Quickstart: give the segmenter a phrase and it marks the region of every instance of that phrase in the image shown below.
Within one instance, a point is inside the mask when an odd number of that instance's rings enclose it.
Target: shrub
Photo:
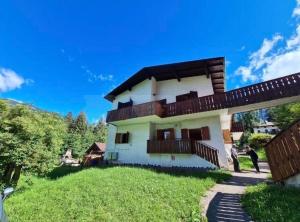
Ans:
[[[273,136],[268,134],[260,133],[253,133],[253,135],[252,133],[248,139],[248,142],[250,146],[256,149],[262,148],[271,140]]]

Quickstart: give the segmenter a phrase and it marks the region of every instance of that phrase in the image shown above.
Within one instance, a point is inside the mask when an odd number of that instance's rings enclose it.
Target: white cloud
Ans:
[[[293,49],[291,48],[296,47],[298,46],[299,48],[300,42],[300,24],[299,24],[296,29],[296,33],[289,39],[286,42],[287,45],[287,49]]]
[[[98,79],[102,81],[112,81],[113,79],[113,75],[109,74],[110,75],[105,75],[101,74],[97,76]]]
[[[262,70],[263,74],[262,75],[262,80],[267,80],[294,73],[300,72],[300,50],[299,48],[297,49],[280,54],[274,57],[270,63]]]
[[[14,71],[10,69],[2,68],[0,68],[0,92],[5,92],[13,90],[21,87],[26,81],[23,77],[19,75]]]
[[[243,45],[238,51],[242,51],[246,49],[246,46]]]
[[[300,16],[300,0],[297,0],[297,5],[293,11],[293,17],[295,17]]]
[[[235,75],[240,75],[243,81],[247,81],[252,82],[259,80],[263,80],[263,81],[295,73],[300,72],[300,23],[296,27],[295,32],[285,41],[283,45],[276,44],[284,38],[279,34],[275,34],[272,39],[264,39],[262,45],[257,51],[252,53],[249,57],[248,65],[241,66],[235,71]],[[300,16],[300,0],[297,0],[297,6],[293,12],[293,16]]]
[[[268,55],[269,55],[279,41],[283,39],[282,35],[276,34],[275,34],[271,40],[268,39],[264,39],[260,49],[255,52],[252,53],[249,57],[249,65],[247,66],[240,66],[235,72],[236,76],[237,75],[243,76],[242,77],[243,82],[250,81],[252,82],[257,80],[258,78],[254,71],[256,71],[269,62],[270,58]]]

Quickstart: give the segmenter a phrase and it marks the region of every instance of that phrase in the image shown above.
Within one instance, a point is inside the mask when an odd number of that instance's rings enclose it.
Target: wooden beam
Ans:
[[[204,67],[205,73],[207,78],[209,78],[209,72],[207,64],[205,62],[205,69]]]

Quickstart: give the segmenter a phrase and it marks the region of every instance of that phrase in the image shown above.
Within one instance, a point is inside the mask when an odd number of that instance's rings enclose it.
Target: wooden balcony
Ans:
[[[185,101],[166,104],[164,107],[164,117],[169,117],[173,116],[190,114],[195,113],[208,111],[220,109],[230,108],[248,105],[287,97],[298,96],[300,95],[300,73],[295,74],[279,78],[256,84],[248,86],[233,90],[223,93],[215,94]]]
[[[163,111],[162,104],[159,100],[154,102],[150,102],[132,106],[119,109],[115,110],[109,111],[107,115],[107,122],[111,122],[116,121],[123,120],[140,117],[155,115],[162,117]]]
[[[298,96],[300,95],[300,73],[295,74],[279,78],[256,84],[225,92],[197,98],[184,101],[165,104],[160,101],[150,102],[119,109],[108,112],[107,118],[107,122],[110,122],[145,116],[156,115],[162,118],[195,113],[243,106],[258,103],[289,97]]]
[[[220,167],[218,157],[218,150],[208,145],[194,140],[188,139],[176,139],[174,140],[148,140],[147,143],[147,153],[152,154],[194,154],[210,162],[215,165],[215,166]]]
[[[176,139],[174,140],[148,140],[147,143],[147,153],[152,153],[171,154],[169,153],[178,154],[190,154],[192,153],[191,144],[191,140],[189,139]]]

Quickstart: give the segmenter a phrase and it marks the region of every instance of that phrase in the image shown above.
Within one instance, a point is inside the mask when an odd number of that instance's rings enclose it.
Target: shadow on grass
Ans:
[[[46,175],[47,178],[52,179],[54,180],[71,174],[76,173],[85,169],[80,166],[75,167],[71,166],[61,166],[54,169]]]
[[[214,170],[203,168],[192,168],[170,167],[163,167],[148,165],[118,165],[107,164],[94,167],[81,167],[63,166],[55,168],[54,170],[47,174],[47,178],[54,180],[59,178],[91,168],[98,169],[107,169],[112,168],[119,167],[149,170],[158,173],[167,174],[171,176],[180,177],[191,177],[200,179],[204,179],[209,177],[218,183],[228,179],[231,177],[230,173],[225,171],[219,170]]]

